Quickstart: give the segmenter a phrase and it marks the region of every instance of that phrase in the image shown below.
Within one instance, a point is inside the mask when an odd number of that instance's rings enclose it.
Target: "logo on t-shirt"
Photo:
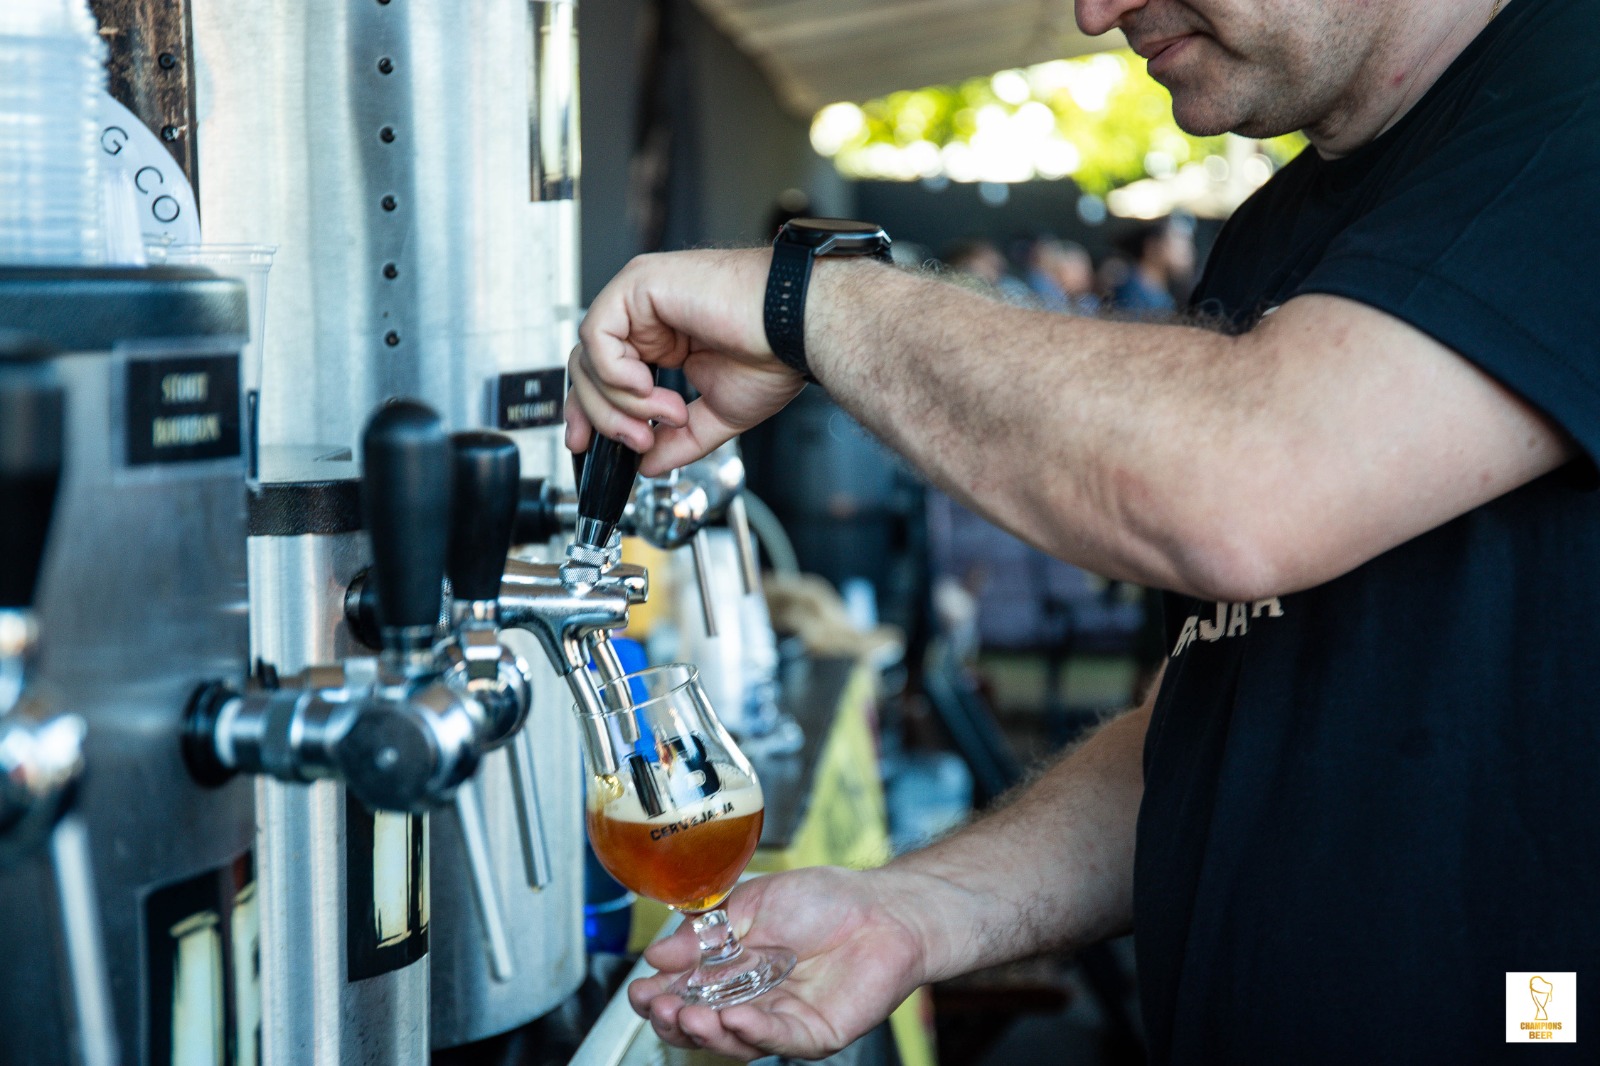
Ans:
[[[1177,658],[1191,644],[1198,640],[1210,643],[1247,634],[1253,620],[1283,617],[1284,610],[1277,596],[1248,603],[1216,602],[1214,617],[1207,619],[1198,614],[1189,616],[1183,624],[1170,657]]]
[[[1575,1011],[1577,1000],[1576,972],[1506,972],[1506,1042],[1511,1043],[1524,1043],[1528,1041],[1576,1043],[1576,1026]]]

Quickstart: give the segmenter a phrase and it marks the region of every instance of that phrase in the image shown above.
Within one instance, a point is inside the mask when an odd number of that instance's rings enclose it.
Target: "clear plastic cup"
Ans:
[[[194,245],[175,244],[150,247],[150,262],[205,267],[220,275],[237,278],[245,283],[247,291],[250,338],[242,353],[242,385],[246,392],[260,392],[264,370],[264,341],[269,273],[276,250],[276,245],[228,244],[204,244]]]
[[[249,437],[249,475],[253,482],[257,474],[257,458],[259,454],[260,401],[265,373],[264,346],[269,273],[276,250],[276,245],[228,244],[189,244],[150,245],[147,249],[149,263],[205,267],[222,276],[237,278],[246,285],[250,336],[241,353],[241,384],[246,404],[245,413]]]

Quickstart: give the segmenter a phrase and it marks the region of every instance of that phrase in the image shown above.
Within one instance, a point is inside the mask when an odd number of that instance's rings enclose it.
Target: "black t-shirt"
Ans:
[[[1577,1024],[1578,1045],[1522,1052],[1531,1062],[1600,1061],[1600,688],[1593,665],[1600,640],[1600,495],[1586,488],[1600,445],[1600,248],[1595,203],[1600,190],[1600,4],[1592,0],[1514,0],[1401,122],[1358,154],[1330,163],[1308,150],[1244,205],[1221,234],[1194,304],[1245,329],[1297,293],[1332,293],[1382,309],[1433,336],[1536,405],[1578,442],[1587,459],[1523,487],[1317,588],[1257,604],[1221,605],[1168,597],[1168,670],[1147,738],[1135,877],[1136,938],[1145,1018],[1156,1063],[1464,1063],[1504,1059],[1508,1010],[1535,1017],[1527,992],[1507,998],[1508,971],[1577,971],[1577,1002],[1549,1008]]]

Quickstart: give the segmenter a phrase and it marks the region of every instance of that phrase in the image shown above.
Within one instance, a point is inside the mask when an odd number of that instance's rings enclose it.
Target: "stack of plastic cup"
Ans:
[[[0,263],[15,265],[94,265],[104,262],[106,251],[101,216],[101,154],[97,141],[99,99],[105,87],[105,49],[85,0],[3,0],[0,4]]]

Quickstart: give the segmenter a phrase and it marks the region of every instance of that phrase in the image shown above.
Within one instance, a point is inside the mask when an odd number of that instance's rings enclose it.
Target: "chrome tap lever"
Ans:
[[[553,881],[553,872],[543,823],[534,770],[534,754],[528,730],[521,730],[511,738],[506,748],[514,789],[526,880],[530,888],[542,889]]]
[[[70,811],[57,825],[50,838],[50,851],[71,985],[78,1060],[81,1066],[116,1066],[119,1058],[109,976],[99,916],[87,830],[79,814]]]
[[[585,641],[590,657],[604,682],[613,682],[623,677],[626,671],[606,630],[597,630],[586,637]]]
[[[68,713],[37,722],[19,713],[0,719],[0,867],[9,866],[44,849],[55,828],[70,809],[83,771],[83,742],[86,726],[80,717]]]
[[[373,563],[368,577],[375,591],[385,656],[392,671],[408,676],[434,671],[432,644],[440,607],[449,543],[452,473],[451,448],[440,418],[430,409],[416,401],[398,400],[382,406],[370,419],[362,437],[362,512],[372,543]]]
[[[72,809],[84,768],[83,747],[85,724],[77,715],[64,714],[36,723],[16,714],[0,722],[0,864],[6,866],[48,849],[57,891],[68,970],[70,1008],[79,1064],[83,1066],[109,1066],[118,1060],[109,984],[86,833],[81,819]]]
[[[616,682],[625,676],[626,670],[621,661],[608,631],[601,630],[590,634],[585,642],[593,662],[604,683]],[[639,734],[636,721],[629,717],[620,717],[615,720],[614,727],[621,742],[630,745],[639,739]]]
[[[488,839],[488,832],[476,782],[468,780],[462,783],[455,793],[454,807],[468,863],[470,880],[478,914],[482,925],[494,980],[504,983],[516,975],[503,913],[495,889],[494,871]]]
[[[711,584],[709,534],[703,526],[696,531],[691,541],[692,562],[695,571],[706,637],[715,638],[718,634],[714,596]]]
[[[762,588],[758,560],[743,493],[739,492],[728,504],[727,516],[738,556],[743,590],[746,595],[760,592]]]

